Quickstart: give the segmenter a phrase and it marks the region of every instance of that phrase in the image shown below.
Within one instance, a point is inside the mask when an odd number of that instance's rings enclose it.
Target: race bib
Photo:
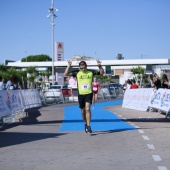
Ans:
[[[86,90],[90,89],[90,84],[88,83],[83,83],[82,85],[81,83],[81,88],[82,90]]]
[[[93,87],[93,91],[97,91],[97,87]]]

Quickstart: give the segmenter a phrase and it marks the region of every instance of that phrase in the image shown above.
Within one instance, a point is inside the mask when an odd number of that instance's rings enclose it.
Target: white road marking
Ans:
[[[122,117],[122,115],[117,115],[120,117]]]
[[[141,128],[138,126],[133,126],[136,128]]]
[[[146,140],[150,140],[147,136],[143,136],[143,139]]]
[[[166,166],[158,166],[158,170],[168,170]]]
[[[147,145],[150,150],[154,150],[155,148],[153,144],[147,144]]]
[[[127,118],[122,118],[123,120],[127,120]]]
[[[135,124],[130,124],[133,126],[135,126]]]
[[[156,161],[161,161],[162,160],[159,155],[152,155],[152,156],[155,162]]]
[[[139,133],[144,133],[144,131],[143,130],[139,130],[138,129]]]

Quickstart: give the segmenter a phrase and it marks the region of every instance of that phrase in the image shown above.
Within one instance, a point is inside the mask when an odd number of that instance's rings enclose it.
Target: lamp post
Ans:
[[[51,8],[49,8],[48,12],[50,12],[50,14],[46,17],[51,17],[51,21],[52,33],[52,85],[54,85],[54,25],[55,27],[54,19],[57,17],[54,12],[59,10],[55,8],[54,7],[54,0],[51,0]]]

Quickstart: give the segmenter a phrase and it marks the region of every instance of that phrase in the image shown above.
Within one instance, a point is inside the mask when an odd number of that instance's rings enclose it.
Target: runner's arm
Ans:
[[[72,76],[72,73],[70,72],[69,71],[70,68],[72,63],[72,60],[68,60],[68,65],[66,69],[65,68],[64,76]]]
[[[100,60],[96,60],[97,62],[98,68],[99,66],[99,71],[100,75],[103,75],[104,74],[104,70],[102,66],[101,65],[101,61]]]

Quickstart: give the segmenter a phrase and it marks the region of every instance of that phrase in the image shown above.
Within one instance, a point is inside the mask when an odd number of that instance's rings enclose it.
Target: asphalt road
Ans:
[[[117,115],[120,119],[137,128],[134,130],[115,131],[113,130],[107,131],[95,131],[91,134],[87,134],[83,131],[60,131],[59,129],[63,120],[64,107],[67,104],[62,104],[47,106],[37,109],[33,109],[28,112],[28,116],[22,119],[22,122],[18,122],[14,124],[8,125],[5,129],[1,129],[0,134],[0,170],[9,170],[13,169],[20,170],[81,170],[148,170],[170,170],[170,119],[165,119],[165,115],[162,115],[151,112],[143,112],[132,110],[124,109],[119,105],[106,107],[105,109]]]

